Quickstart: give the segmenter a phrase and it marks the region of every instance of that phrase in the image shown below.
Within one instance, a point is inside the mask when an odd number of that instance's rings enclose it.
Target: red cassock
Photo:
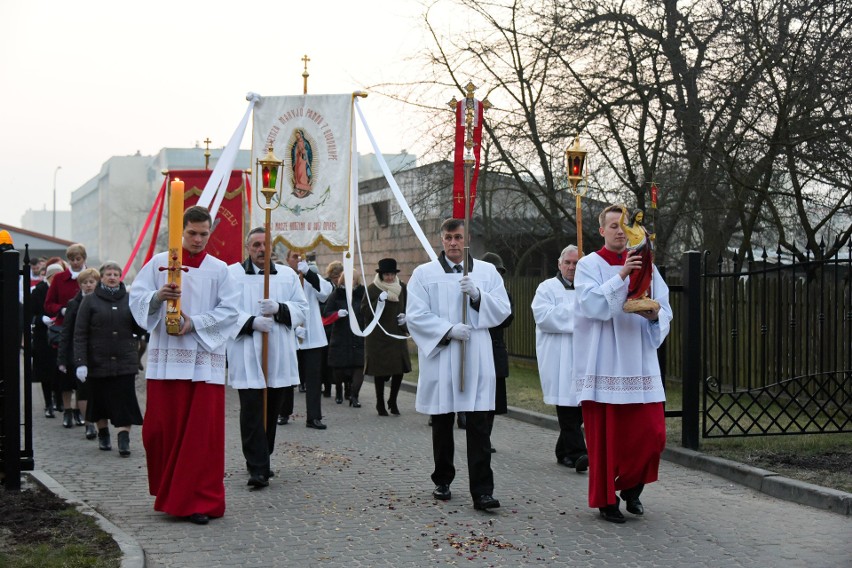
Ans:
[[[156,497],[153,509],[175,516],[184,517],[198,512],[213,517],[221,517],[225,512],[224,457],[225,430],[224,423],[224,386],[191,380],[147,380],[147,405],[142,434],[148,469],[149,492]]]
[[[657,480],[660,455],[665,446],[666,435],[663,403],[627,404],[608,404],[591,401],[582,401],[582,408],[589,459],[589,507],[600,508],[615,504],[615,492],[624,489],[629,489],[641,483],[648,484]]]

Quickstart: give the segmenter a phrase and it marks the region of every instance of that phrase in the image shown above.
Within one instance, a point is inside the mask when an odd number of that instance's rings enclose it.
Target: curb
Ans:
[[[82,513],[93,517],[101,529],[108,533],[119,546],[122,553],[121,568],[145,568],[145,556],[142,548],[137,541],[88,505],[81,501],[63,486],[41,469],[27,472],[23,472],[44,488],[73,505]]]
[[[722,458],[706,455],[700,452],[679,447],[667,446],[661,457],[667,461],[692,469],[707,472],[779,499],[833,512],[845,516],[852,516],[852,494],[788,478],[771,471],[758,468]],[[515,407],[509,406],[507,417],[547,429],[559,431],[558,421],[556,417]],[[404,380],[400,388],[416,394],[417,384]]]

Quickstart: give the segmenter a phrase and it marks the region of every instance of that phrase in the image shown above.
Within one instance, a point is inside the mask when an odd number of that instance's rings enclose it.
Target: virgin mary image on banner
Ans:
[[[307,197],[312,191],[312,168],[313,154],[311,142],[306,139],[304,130],[298,129],[294,131],[294,140],[290,148],[290,158],[293,175],[293,195],[299,198]]]

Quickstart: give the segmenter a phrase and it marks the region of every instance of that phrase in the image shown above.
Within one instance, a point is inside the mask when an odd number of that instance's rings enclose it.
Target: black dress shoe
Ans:
[[[450,500],[452,495],[449,484],[442,484],[436,486],[432,493],[433,497],[438,500],[446,501]]]
[[[495,447],[491,446],[490,449],[490,453],[496,453],[497,451]]]
[[[289,420],[288,416],[279,415],[277,419],[277,424],[280,425],[284,425],[288,424]]]
[[[85,431],[85,435],[86,439],[91,440],[95,439],[97,436],[97,432],[94,424],[90,423],[86,425]]]
[[[485,510],[492,509],[500,507],[500,502],[491,495],[481,495],[473,498],[474,509],[479,510]]]
[[[357,397],[351,396],[349,400],[350,402],[350,407],[359,408],[361,408],[361,405]]]
[[[55,418],[55,415],[52,407],[49,406],[45,408],[44,416],[47,418]]]
[[[262,488],[266,487],[270,484],[264,475],[258,474],[251,475],[246,485],[256,488]]]
[[[556,459],[558,464],[566,467],[573,468],[575,467],[575,462],[566,456],[564,457]]]
[[[194,513],[186,518],[192,523],[200,525],[204,525],[208,524],[210,518],[208,515],[200,513]]]
[[[82,417],[81,413],[79,409],[74,409],[73,413],[74,419],[75,424],[78,426],[82,426],[86,423],[85,422]]]
[[[622,499],[625,501],[627,511],[634,515],[641,516],[644,514],[644,508],[639,498],[640,495],[644,487],[644,484],[640,484],[632,488],[624,490],[622,490],[620,494]]]
[[[63,410],[63,422],[62,424],[64,428],[73,428],[73,414],[72,410]]]
[[[621,524],[626,522],[625,518],[619,509],[620,498],[616,498],[616,504],[605,507],[599,509],[601,515],[606,521]]]
[[[304,393],[306,392],[306,388],[304,384],[300,384],[298,388],[298,390],[300,393]]]
[[[587,455],[581,455],[576,459],[574,463],[574,467],[577,473],[581,473],[588,470],[589,460]]]
[[[335,399],[335,402],[338,404],[342,404],[343,400],[342,395],[338,393]]]
[[[400,412],[398,408],[397,403],[394,399],[394,401],[389,400],[387,401],[388,409],[392,415],[400,415]]]
[[[320,419],[314,419],[306,421],[306,428],[312,428],[322,430],[326,429],[328,427],[323,423],[322,423]]]
[[[380,400],[376,405],[376,409],[379,416],[389,416],[388,412]]]

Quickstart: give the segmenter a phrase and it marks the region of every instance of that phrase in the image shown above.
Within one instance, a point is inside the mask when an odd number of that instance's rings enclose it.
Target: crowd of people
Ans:
[[[365,374],[374,378],[377,416],[401,415],[397,397],[405,374],[412,370],[408,339],[416,345],[420,362],[415,411],[428,415],[432,434],[434,499],[451,500],[454,477],[454,426],[464,426],[471,500],[477,511],[499,508],[492,467],[494,415],[507,413],[508,354],[503,333],[514,318],[514,305],[504,283],[505,265],[497,254],[466,258],[464,220],[447,219],[440,228],[442,250],[435,260],[417,267],[404,284],[395,258],[382,258],[366,286],[357,270],[345,277],[341,262],[330,263],[324,275],[298,251],[288,251],[284,264],[275,262],[262,227],[252,229],[246,237],[244,261],[229,266],[205,251],[213,223],[206,208],[194,206],[184,212],[181,284],[168,280],[168,252],[154,256],[139,272],[128,292],[121,280],[121,267],[109,261],[97,270],[85,267],[86,253],[81,244],[68,247],[66,263],[58,258],[32,264],[34,376],[42,385],[46,419],[61,414],[64,428],[81,425],[102,451],[112,450],[109,423],[116,429],[119,456],[130,456],[129,430],[140,424],[154,509],[201,525],[224,514],[225,384],[239,391],[242,448],[250,487],[260,490],[270,484],[276,428],[292,422],[296,389],[305,394],[306,427],[323,431],[322,399],[335,395],[335,402],[358,410]],[[632,273],[648,261],[627,247],[622,206],[610,206],[599,217],[603,248],[582,258],[576,246],[568,245],[558,257],[556,275],[540,284],[531,306],[536,326],[536,349],[544,402],[555,406],[560,430],[555,446],[556,463],[589,475],[589,503],[606,521],[622,523],[621,500],[633,515],[645,514],[639,498],[645,484],[655,481],[665,438],[662,385],[656,351],[667,335],[672,315],[666,285],[653,265],[650,294],[657,306],[630,314],[623,310]],[[135,380],[147,338],[145,420],[135,396]],[[167,330],[165,312],[180,302],[179,331]]]

